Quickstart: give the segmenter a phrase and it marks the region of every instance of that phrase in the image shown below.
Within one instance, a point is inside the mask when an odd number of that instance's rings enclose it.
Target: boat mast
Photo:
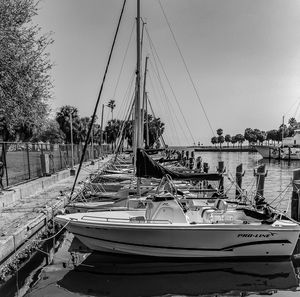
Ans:
[[[147,72],[148,56],[146,56],[145,63],[144,75],[143,86],[143,96],[142,107],[141,124],[142,134],[141,132],[142,138],[142,143],[144,143],[144,124],[145,114],[146,94],[146,78]],[[146,122],[147,120],[147,112],[146,114]],[[146,145],[147,147],[147,142]]]
[[[137,0],[137,11],[136,24],[137,22],[136,30],[137,52],[137,57],[136,78],[136,84],[135,105],[135,121],[134,146],[135,144],[134,151],[134,158],[135,166],[137,169],[137,149],[141,148],[141,113],[140,94],[141,90],[140,83],[141,78],[140,74],[141,68],[141,54],[140,33],[140,0]],[[140,192],[140,177],[138,177],[137,180],[137,193],[139,196]]]
[[[146,110],[145,108],[146,114],[146,148],[149,148],[149,129],[148,114],[148,94],[149,93],[145,92],[145,98]]]
[[[102,146],[104,141],[103,140],[103,118],[104,108],[104,104],[102,104],[101,119],[100,134],[100,146],[101,154],[105,153],[104,152],[103,148]]]
[[[284,115],[282,121],[283,121],[282,124],[282,146],[283,148],[283,144],[284,132]]]

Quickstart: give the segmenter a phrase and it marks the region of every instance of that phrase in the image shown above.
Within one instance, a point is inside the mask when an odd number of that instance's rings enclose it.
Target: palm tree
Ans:
[[[78,122],[78,137],[77,135],[79,142],[83,142],[88,141],[89,144],[90,140],[91,139],[87,140],[87,136],[91,119],[88,117],[82,117],[84,118],[80,118]]]
[[[112,117],[112,121],[113,119],[113,111],[116,106],[115,102],[116,101],[112,99],[108,102],[107,107],[108,107],[111,109]]]
[[[232,142],[234,148],[235,144],[236,142],[237,144],[237,140],[236,136],[232,136],[231,139],[231,144]]]
[[[133,122],[134,121],[130,120],[128,121],[127,121],[125,125],[125,129],[124,133],[125,133],[124,137],[127,141],[127,149],[129,145],[130,146],[132,147],[133,141]]]
[[[242,148],[242,144],[245,140],[245,139],[244,135],[240,134],[238,134],[235,136],[237,141],[240,145]]]
[[[220,128],[216,130],[217,132],[218,137],[217,138],[217,143],[221,144],[220,145],[220,149],[221,147],[221,145],[224,141],[224,137],[222,136],[223,132],[223,129]]]
[[[231,142],[231,135],[227,134],[226,136],[225,134],[225,140],[227,143],[227,147],[229,147],[229,142]]]
[[[160,118],[153,118],[151,115],[149,122],[148,121],[149,127],[149,147],[154,147],[154,145],[159,143],[159,139],[163,134],[165,127],[164,128],[165,124],[162,122],[161,122]]]
[[[107,135],[107,142],[111,144],[112,144],[112,149],[115,147],[117,138],[122,126],[122,121],[120,120],[112,120],[108,122],[107,125],[104,130]]]
[[[297,122],[295,118],[293,117],[288,120],[288,124],[292,127],[295,127],[297,124]]]
[[[221,136],[223,133],[223,129],[219,128],[218,130],[217,128],[217,132],[218,136]]]
[[[211,139],[211,143],[215,145],[216,147],[216,144],[218,141],[216,136],[213,136]]]
[[[74,143],[79,143],[77,142],[78,136],[78,129],[79,117],[78,110],[75,106],[65,105],[60,108],[60,109],[56,114],[56,118],[55,118],[59,125],[61,130],[63,131],[66,137],[66,142],[70,143],[71,137],[71,131],[70,126],[71,118],[72,116],[73,131]]]
[[[222,147],[222,143],[224,143],[224,139],[225,141],[224,136],[221,135],[217,137],[217,140],[220,146],[220,149]]]

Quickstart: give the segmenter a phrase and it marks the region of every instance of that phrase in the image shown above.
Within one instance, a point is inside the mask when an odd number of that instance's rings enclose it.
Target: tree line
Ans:
[[[74,144],[86,141],[88,130],[92,120],[88,117],[80,117],[77,107],[67,105],[60,108],[53,118],[51,115],[50,102],[52,98],[52,79],[50,74],[53,64],[50,59],[48,48],[54,42],[50,33],[44,34],[39,26],[33,23],[33,17],[39,12],[35,0],[8,0],[0,2],[0,130],[0,142],[17,141],[22,141],[60,143],[71,143],[71,121],[72,123],[72,136]],[[98,143],[104,142],[115,144],[119,131],[124,127],[125,138],[128,145],[132,145],[133,139],[133,124],[132,119],[126,122],[113,118],[113,112],[116,106],[115,100],[110,100],[107,104],[111,111],[111,118],[102,130],[99,124],[93,122],[93,138],[89,140]],[[150,115],[144,115],[149,120],[149,147],[159,144],[159,137],[164,133],[164,123]]]
[[[78,109],[73,106],[67,105],[60,108],[56,115],[55,119],[50,120],[42,127],[44,128],[36,132],[31,139],[31,141],[44,141],[55,143],[71,143],[71,126],[72,128],[72,135],[73,143],[81,143],[87,140],[88,129],[91,127],[91,118],[87,117],[80,117],[79,114]],[[105,127],[101,127],[99,123],[93,123],[91,136],[88,142],[100,143],[108,143],[115,147],[117,139],[120,135],[121,131],[123,131],[123,138],[127,143],[127,147],[132,146],[133,140],[133,120],[124,121],[122,120],[113,118],[113,111],[116,105],[114,100],[110,100],[106,106],[110,108],[112,117],[106,124]],[[146,143],[147,131],[148,131],[149,140],[148,147],[160,146],[160,142],[159,138],[163,135],[165,125],[159,118],[155,118],[151,115],[145,113],[144,118],[148,117],[148,130],[146,124],[146,120],[144,120],[144,140]]]
[[[230,142],[234,147],[236,143],[237,144],[242,145],[247,140],[249,145],[257,144],[262,145],[267,140],[268,144],[282,141],[282,138],[286,137],[290,137],[294,135],[294,131],[300,127],[300,123],[298,123],[294,117],[293,117],[288,120],[288,125],[285,124],[281,124],[278,129],[274,129],[267,131],[262,131],[258,129],[246,128],[243,134],[237,134],[233,136],[229,134],[223,135],[223,129],[220,128],[216,130],[218,136],[213,136],[211,139],[211,143],[216,146],[218,143],[221,148],[225,141],[228,147]]]

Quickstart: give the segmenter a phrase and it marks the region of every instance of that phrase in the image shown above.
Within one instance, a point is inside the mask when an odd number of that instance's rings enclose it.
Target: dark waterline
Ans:
[[[296,255],[293,261],[286,259],[259,260],[247,259],[236,261],[195,261],[158,259],[138,257],[107,255],[109,254],[70,253],[74,246],[78,248],[78,241],[74,242],[72,234],[66,233],[59,248],[54,257],[54,264],[45,266],[45,262],[42,256],[39,266],[35,264],[33,273],[27,272],[19,276],[19,295],[17,295],[15,278],[9,285],[9,295],[4,295],[0,289],[0,297],[22,296],[31,297],[47,296],[64,297],[77,295],[84,296],[120,296],[124,297],[181,296],[232,296],[257,296],[262,294],[276,296],[300,296],[299,289],[298,273],[300,265],[300,255]],[[211,172],[215,170],[219,161],[224,161],[227,170],[234,176],[236,166],[243,162],[245,173],[242,186],[249,191],[254,180],[253,171],[259,164],[266,163],[268,171],[265,187],[265,196],[270,202],[290,184],[293,169],[300,167],[300,162],[287,163],[275,161],[262,160],[258,153],[231,153],[227,152],[205,153],[195,153],[202,156],[203,162],[209,162]],[[292,194],[289,187],[281,206],[287,204]],[[234,192],[235,188],[231,187],[229,193]],[[224,187],[230,189],[228,181]]]

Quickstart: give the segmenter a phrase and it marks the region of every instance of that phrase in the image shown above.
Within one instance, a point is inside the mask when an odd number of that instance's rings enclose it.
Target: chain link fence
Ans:
[[[38,178],[46,175],[50,175],[54,173],[65,169],[70,168],[74,165],[79,164],[82,154],[84,146],[83,144],[73,144],[73,165],[72,163],[72,148],[71,144],[58,144],[32,143],[0,142],[0,155],[4,164],[4,173],[2,177],[2,183],[5,188],[11,186],[30,180]],[[108,145],[88,145],[83,161],[87,161],[100,158],[102,156],[111,152]]]

